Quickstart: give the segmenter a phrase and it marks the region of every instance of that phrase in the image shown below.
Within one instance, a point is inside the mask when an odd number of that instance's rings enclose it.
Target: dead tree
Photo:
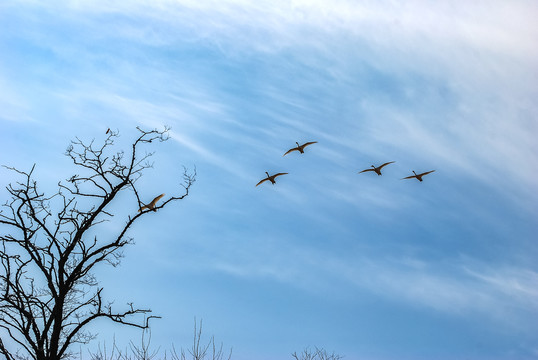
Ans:
[[[187,350],[189,355],[186,354],[182,347],[179,354],[177,353],[174,347],[171,354],[171,360],[186,360],[190,359],[195,360],[205,360],[206,356],[211,360],[231,360],[232,352],[231,348],[227,357],[223,350],[223,346],[222,342],[219,347],[215,343],[214,336],[212,336],[206,345],[200,344],[202,336],[202,320],[201,320],[197,331],[196,317],[194,320],[194,331],[193,344],[190,349]],[[211,351],[209,354],[208,352],[211,347]]]
[[[166,198],[151,208],[146,207],[140,196],[147,200],[156,195],[137,188],[137,181],[152,164],[148,162],[153,153],[142,152],[141,148],[153,142],[168,140],[168,129],[147,131],[137,128],[139,133],[128,153],[111,151],[119,132],[110,131],[102,146],[96,146],[93,141],[87,144],[77,138],[68,148],[66,154],[83,175],[74,175],[64,183],[59,182],[57,192],[50,197],[40,192],[32,174],[35,166],[28,172],[10,168],[24,180],[7,186],[10,198],[0,210],[0,314],[0,353],[8,360],[22,359],[57,360],[73,356],[69,346],[78,343],[87,343],[96,336],[88,330],[88,325],[98,318],[106,318],[113,322],[144,329],[148,327],[151,310],[138,308],[131,303],[119,310],[103,297],[101,288],[92,271],[98,264],[119,265],[124,247],[134,242],[127,232],[136,221],[148,214],[161,209],[172,202],[185,198],[195,180],[196,172],[189,173],[184,168],[181,194]],[[132,209],[121,219],[116,233],[98,237],[100,223],[112,220],[113,205],[119,201],[118,193],[131,193]],[[121,202],[128,201],[123,196]]]
[[[298,354],[295,351],[291,356],[296,360],[339,360],[344,357],[334,353],[328,353],[325,349],[316,347],[314,352],[308,348],[304,349],[302,353]]]
[[[121,350],[115,342],[107,349],[105,344],[99,346],[96,352],[89,352],[90,356],[90,360],[153,360],[151,359],[170,360],[231,360],[232,352],[232,348],[227,356],[224,352],[222,342],[219,347],[215,342],[213,335],[206,344],[201,343],[202,337],[202,319],[197,329],[197,323],[195,318],[194,325],[194,333],[192,345],[186,350],[182,349],[178,352],[173,344],[170,352],[164,351],[164,355],[160,353],[160,347],[154,350],[151,346],[151,329],[146,329],[142,331],[140,344],[136,344],[131,341],[129,345],[125,350]]]

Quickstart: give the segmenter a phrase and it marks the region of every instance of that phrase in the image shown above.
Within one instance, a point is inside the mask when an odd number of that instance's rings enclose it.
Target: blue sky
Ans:
[[[110,299],[149,307],[164,318],[153,323],[153,344],[163,349],[189,345],[194,317],[203,318],[205,332],[234,350],[234,360],[290,358],[290,353],[314,345],[353,359],[538,359],[538,141],[538,27],[535,23],[538,7],[536,1],[479,1],[464,5],[455,1],[323,1],[169,0],[147,1],[7,1],[0,3],[0,163],[27,170],[36,162],[36,177],[47,190],[76,171],[63,154],[71,138],[104,140],[106,128],[118,129],[122,136],[118,146],[126,149],[138,126],[148,128],[172,126],[171,140],[155,146],[154,166],[141,181],[146,198],[177,192],[182,164],[199,172],[190,197],[142,220],[130,233],[136,239],[119,268],[101,268],[98,275]],[[95,325],[102,343],[114,335],[121,344],[140,337],[138,332],[104,323]],[[296,142],[319,141],[304,152],[281,156]],[[255,185],[267,172],[289,172],[272,184]],[[389,161],[396,162],[384,168],[383,177],[357,171]],[[1,168],[0,184],[3,188],[17,177]],[[436,169],[421,182],[400,177]],[[136,206],[127,196],[117,204],[119,210]],[[103,233],[115,231],[112,223],[103,227]]]

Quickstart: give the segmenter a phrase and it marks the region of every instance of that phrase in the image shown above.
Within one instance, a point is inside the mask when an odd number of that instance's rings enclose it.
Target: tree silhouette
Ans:
[[[141,342],[137,344],[131,341],[129,345],[125,350],[121,350],[115,342],[107,349],[106,344],[99,345],[97,352],[90,352],[90,360],[150,360],[154,359],[167,360],[231,360],[232,352],[232,348],[227,355],[223,350],[223,344],[217,345],[213,335],[207,343],[202,342],[202,319],[198,326],[195,318],[194,325],[194,333],[192,345],[188,349],[180,348],[179,353],[173,344],[170,352],[164,351],[164,355],[160,353],[160,347],[156,349],[151,347],[151,333],[150,329],[142,330]]]
[[[87,343],[96,336],[88,330],[88,324],[99,318],[104,318],[116,323],[146,329],[152,316],[150,309],[137,308],[131,303],[121,310],[103,298],[101,287],[91,271],[102,262],[116,267],[120,263],[123,248],[134,241],[127,233],[135,222],[149,213],[160,210],[171,202],[185,198],[196,178],[196,170],[190,173],[183,169],[182,194],[166,198],[152,208],[145,208],[136,184],[146,169],[153,165],[148,161],[153,153],[141,153],[141,148],[155,141],[166,141],[169,137],[169,129],[145,131],[137,127],[139,133],[127,155],[123,151],[112,153],[112,147],[119,134],[111,130],[102,145],[96,146],[93,141],[87,144],[77,138],[66,150],[66,154],[83,175],[73,175],[66,183],[58,182],[58,191],[49,197],[40,192],[33,176],[35,165],[28,173],[8,167],[24,180],[6,186],[11,198],[0,209],[0,332],[7,335],[3,341],[0,336],[0,353],[8,360],[27,358],[38,360],[58,360],[74,356],[69,347],[76,343]],[[102,236],[98,236],[100,224],[113,218],[113,204],[119,202],[119,193],[127,193],[136,200],[131,211],[124,215],[115,233],[101,231]],[[8,349],[7,339],[15,346],[18,350]],[[144,192],[144,197],[153,198],[156,194]],[[122,197],[122,204],[128,200]]]
[[[308,348],[304,349],[302,353],[298,354],[296,352],[292,353],[292,357],[296,360],[339,360],[344,357],[334,353],[328,353],[325,349],[316,347],[314,351]]]

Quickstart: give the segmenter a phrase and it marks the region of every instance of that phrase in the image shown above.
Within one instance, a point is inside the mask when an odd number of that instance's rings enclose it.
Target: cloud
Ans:
[[[532,15],[538,6],[530,1],[518,1],[507,4],[503,1],[479,2],[463,7],[456,6],[450,1],[431,2],[416,0],[401,4],[388,1],[357,1],[339,0],[328,3],[319,0],[269,1],[250,2],[241,0],[211,1],[200,2],[189,0],[132,1],[128,3],[117,1],[99,1],[48,2],[44,5],[32,1],[26,2],[26,6],[36,6],[50,11],[60,18],[106,15],[114,15],[132,22],[121,22],[123,28],[112,27],[99,29],[104,32],[113,30],[117,36],[132,37],[139,41],[153,39],[156,44],[173,43],[186,34],[182,31],[174,33],[166,30],[196,29],[187,40],[214,38],[226,42],[225,47],[231,47],[233,42],[242,47],[272,52],[295,46],[327,49],[336,44],[319,41],[314,35],[319,35],[337,40],[345,35],[357,39],[399,52],[403,49],[414,50],[420,55],[431,55],[445,62],[450,58],[436,51],[440,46],[465,51],[472,49],[485,50],[506,56],[526,58],[538,56],[538,50],[532,45],[538,34]],[[151,20],[151,26],[129,26],[133,21],[144,24]],[[131,31],[115,31],[119,29],[130,29]],[[315,31],[310,37],[306,31]],[[86,23],[93,20],[86,17]]]
[[[409,256],[392,257],[363,249],[369,254],[343,256],[282,242],[267,241],[260,249],[243,244],[235,254],[226,254],[211,261],[211,267],[216,271],[243,278],[268,279],[282,282],[319,295],[328,294],[341,294],[338,296],[351,296],[350,285],[357,291],[365,291],[373,293],[397,303],[403,303],[413,307],[426,308],[448,314],[465,317],[472,316],[522,329],[534,326],[527,320],[538,314],[538,273],[530,269],[503,265],[494,267],[473,259],[462,257],[458,259],[435,261]],[[278,256],[266,257],[266,253],[276,253],[270,249],[273,245],[279,248]]]
[[[481,2],[458,8],[449,1],[432,3],[418,0],[405,3],[339,0],[328,4],[321,1],[263,1],[254,3],[240,0],[199,2],[163,0],[130,2],[74,1],[67,4],[56,2],[38,5],[30,1],[26,6],[38,6],[73,26],[86,42],[103,44],[120,39],[159,48],[195,43],[213,46],[227,58],[240,62],[244,56],[259,58],[286,55],[287,60],[279,58],[279,71],[285,74],[295,72],[301,66],[327,76],[324,80],[329,89],[360,92],[362,104],[356,109],[365,113],[363,129],[370,129],[379,145],[396,144],[411,155],[445,165],[497,188],[511,188],[524,193],[515,195],[521,198],[537,192],[533,175],[537,170],[538,150],[531,137],[538,127],[533,119],[538,110],[533,101],[538,93],[537,82],[528,80],[536,77],[538,51],[534,45],[538,32],[530,15],[536,11],[536,4],[524,1],[514,2],[508,5],[499,0],[493,3]],[[365,150],[352,138],[343,138],[318,129],[320,121],[305,124],[304,119],[287,119],[278,111],[265,113],[281,122],[284,128],[309,132],[328,139],[334,144],[356,150]],[[281,106],[291,106],[296,113],[306,113],[311,103],[297,100],[301,92],[291,92],[269,83],[256,85],[259,92]],[[76,53],[54,42],[51,35],[33,31],[43,44],[59,48],[58,52],[67,56]],[[362,84],[373,69],[389,80],[390,87],[376,89],[380,76]],[[298,79],[297,89],[312,91],[319,79]],[[398,104],[390,99],[389,88],[399,89]],[[350,127],[350,121],[340,120],[339,127]],[[370,152],[379,152],[381,146],[376,146]],[[230,108],[238,111],[239,101]],[[524,185],[514,187],[513,180]],[[350,78],[350,74],[357,74],[358,79]],[[91,33],[80,30],[85,28],[92,29]],[[511,177],[499,176],[509,172]]]
[[[2,110],[0,114],[0,121],[19,122],[28,122],[33,120],[31,114],[30,116],[28,103],[22,95],[15,91],[13,85],[3,75],[4,70],[0,68],[0,107]]]
[[[537,211],[538,144],[534,138],[538,131],[536,99],[538,95],[538,29],[534,24],[538,5],[530,1],[480,1],[460,7],[452,1],[334,1],[160,0],[98,1],[2,2],[0,16],[6,30],[0,34],[0,52],[11,55],[0,61],[0,114],[13,130],[13,119],[31,119],[44,125],[54,124],[54,139],[62,132],[105,135],[101,128],[172,127],[169,153],[160,153],[157,166],[175,164],[179,156],[195,163],[200,174],[187,207],[178,206],[155,218],[165,228],[178,223],[183,234],[137,232],[144,258],[170,270],[154,275],[160,278],[187,270],[214,278],[213,274],[278,283],[320,296],[358,297],[366,293],[409,308],[467,318],[519,329],[536,327],[528,321],[538,315],[537,270],[524,264],[532,255],[532,211]],[[297,141],[318,140],[305,155],[281,158],[284,151]],[[266,171],[290,171],[276,186],[253,187]],[[398,181],[412,170],[438,170],[424,183]],[[356,173],[364,167],[395,160],[381,177]],[[156,170],[160,187],[175,188],[176,180]],[[27,149],[33,162],[43,153]],[[487,238],[497,230],[495,248]],[[58,168],[50,166],[51,178],[57,178]],[[170,288],[170,298],[182,297]]]
[[[420,306],[427,306],[440,311],[463,315],[475,314],[498,321],[516,323],[522,321],[527,314],[536,314],[538,310],[537,304],[538,294],[534,289],[538,283],[538,273],[530,270],[507,267],[497,269],[469,260],[451,261],[440,266],[428,261],[420,261],[423,265],[418,267],[410,266],[407,262],[418,262],[412,258],[405,261],[398,259],[385,259],[379,262],[363,261],[360,272],[356,269],[349,271],[348,275],[353,279],[358,286],[363,286],[375,292],[394,299],[404,299],[411,304],[416,304]]]
[[[518,203],[532,202],[538,189],[533,177],[538,171],[538,149],[533,137],[538,130],[535,119],[538,109],[534,104],[538,89],[536,85],[538,50],[535,45],[538,34],[533,18],[537,5],[531,2],[477,2],[461,8],[450,1],[430,2],[417,0],[405,3],[362,1],[242,1],[139,1],[130,2],[84,1],[38,3],[33,1],[3,5],[9,10],[22,12],[24,7],[48,12],[74,29],[80,41],[61,42],[54,31],[40,33],[48,20],[24,15],[33,20],[20,36],[29,38],[55,49],[58,56],[73,59],[74,54],[82,54],[81,70],[98,58],[112,69],[91,80],[84,78],[59,94],[66,99],[95,102],[137,122],[152,126],[169,123],[174,126],[173,139],[208,163],[245,181],[255,182],[255,171],[248,167],[257,160],[262,173],[262,159],[282,152],[276,140],[307,135],[320,140],[318,153],[324,161],[321,165],[357,169],[365,158],[389,157],[402,167],[414,164],[441,167],[446,174],[457,173],[460,178],[470,178],[516,198]],[[248,66],[247,57],[265,71],[260,81],[244,82],[249,91],[233,93],[226,86],[226,79],[207,80],[204,66],[189,75],[189,69],[170,69],[174,61],[141,57],[122,59],[113,50],[118,41],[129,50],[129,44],[150,49],[188,49],[188,44],[202,45],[219,54],[219,61]],[[375,189],[359,196],[364,202],[382,209],[393,209],[412,198],[407,194],[400,195]],[[346,176],[324,176],[319,189],[330,189],[331,194],[342,201],[354,202]],[[15,119],[21,112],[18,94],[14,93],[3,116]],[[251,118],[240,118],[249,100],[241,97],[254,94],[263,98],[263,105],[249,107]],[[145,90],[144,94],[134,95],[128,88],[133,85],[144,87],[149,81],[157,91]],[[290,189],[287,196],[300,203],[306,199]],[[427,287],[436,283],[436,279],[417,279]],[[83,52],[86,43],[99,45]],[[291,85],[287,79],[301,70]],[[10,84],[4,81],[0,87],[4,93]],[[128,63],[130,68],[114,75],[114,70],[126,68]],[[340,104],[337,96],[350,96]],[[403,160],[391,158],[396,152]]]

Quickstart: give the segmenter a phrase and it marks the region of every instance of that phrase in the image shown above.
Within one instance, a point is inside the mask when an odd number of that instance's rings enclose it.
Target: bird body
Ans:
[[[372,169],[366,169],[359,172],[360,173],[371,171],[373,171],[379,176],[381,176],[381,169],[385,166],[389,164],[396,162],[394,161],[389,161],[391,162],[387,162],[377,167],[376,167],[373,165],[371,165]]]
[[[276,183],[275,178],[281,175],[289,174],[287,173],[277,173],[273,175],[269,175],[269,173],[268,172],[264,172],[267,174],[267,177],[258,182],[256,185],[257,186],[266,181],[270,181],[273,185]]]
[[[405,177],[400,180],[407,179],[415,178],[422,182],[422,177],[435,171],[435,170],[430,171],[419,174],[416,174],[414,170],[413,171],[414,175],[413,175],[406,177]]]
[[[317,141],[312,141],[314,142],[307,142],[301,145],[297,142],[296,141],[297,147],[289,149],[283,156],[287,155],[289,153],[294,151],[298,151],[302,154],[304,153],[304,149],[305,147],[315,143],[317,143]]]
[[[139,210],[139,212],[141,212],[146,209],[156,211],[154,208],[155,208],[157,201],[161,199],[165,194],[164,193],[154,198],[149,204],[142,206]]]

